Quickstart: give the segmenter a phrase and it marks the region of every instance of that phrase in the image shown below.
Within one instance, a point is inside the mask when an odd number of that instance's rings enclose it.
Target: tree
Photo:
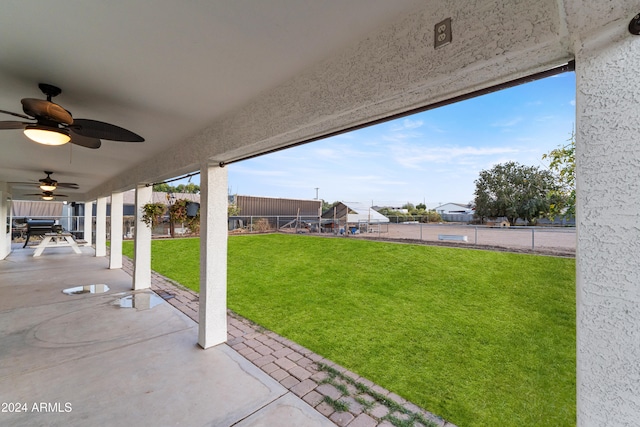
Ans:
[[[187,183],[184,188],[184,191],[185,193],[196,194],[200,193],[200,186],[196,184],[192,183]]]
[[[173,186],[167,183],[161,183],[153,185],[153,192],[180,193],[185,193],[196,194],[200,193],[200,186],[196,184],[190,183],[184,184],[180,184],[176,186]]]
[[[171,192],[171,187],[166,183],[161,183],[159,184],[155,184],[153,187],[153,191],[156,192]]]
[[[341,203],[340,201],[334,201],[333,203],[329,203],[323,200],[322,201],[322,211],[323,213],[326,212]]]
[[[551,195],[557,202],[551,205],[549,216],[551,218],[559,217],[570,218],[575,216],[576,190],[575,189],[575,134],[572,132],[567,144],[561,146],[542,156],[543,160],[550,159],[549,169],[555,174],[557,186],[558,187]]]
[[[197,184],[189,183],[185,184],[180,184],[174,187],[169,187],[172,191],[170,192],[181,193],[185,193],[196,194],[200,192],[200,188]]]
[[[233,216],[237,216],[241,214],[240,213],[241,210],[237,204],[238,203],[229,203],[228,206],[228,215],[229,217]]]
[[[558,189],[552,172],[541,170],[537,167],[521,165],[515,162],[508,162],[503,164],[498,164],[491,169],[481,171],[479,177],[475,182],[476,186],[475,195],[476,215],[482,219],[487,218],[506,217],[511,225],[515,225],[518,218],[525,220],[528,224],[534,224],[537,219],[548,215],[552,204],[558,202],[553,194]]]
[[[434,210],[433,209],[431,210],[427,210],[422,213],[420,218],[420,222],[425,223],[431,223],[442,222],[442,218],[441,215]]]
[[[402,211],[396,210],[392,208],[387,207],[383,207],[378,209],[377,208],[377,212],[385,216],[391,220],[391,221],[396,223],[401,222],[410,221],[414,218],[408,213],[403,213]]]
[[[408,202],[402,206],[402,209],[407,209],[407,210],[410,214],[415,208],[415,207],[412,203]]]

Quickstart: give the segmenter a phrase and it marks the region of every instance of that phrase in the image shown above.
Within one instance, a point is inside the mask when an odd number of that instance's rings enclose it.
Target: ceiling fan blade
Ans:
[[[61,182],[57,183],[57,187],[60,188],[79,189],[79,188],[78,184],[72,183],[59,183]]]
[[[0,113],[2,113],[26,119],[33,120],[33,118],[25,115],[12,112],[3,110],[0,110]]]
[[[70,135],[71,139],[70,142],[74,144],[88,148],[95,149],[99,148],[101,145],[100,139],[95,138],[91,137],[87,137],[79,134],[71,130]]]
[[[43,118],[47,120],[51,120],[55,122],[70,125],[74,121],[70,113],[61,106],[50,101],[30,98],[21,99],[23,106],[23,111],[27,114],[37,118]]]
[[[15,187],[38,187],[42,184],[41,183],[35,182],[11,182],[7,183]],[[56,188],[63,188],[77,190],[79,189],[79,185],[74,183],[57,183]]]
[[[24,196],[47,196],[46,194],[40,193],[32,193],[28,194],[24,194]],[[51,194],[50,197],[69,197],[68,195],[60,194]]]
[[[143,142],[144,138],[126,129],[108,123],[87,119],[74,119],[73,123],[67,127],[76,133],[85,137],[102,139],[127,142]]]
[[[16,121],[0,121],[0,129],[24,129],[26,124],[27,125],[31,123],[27,123]]]

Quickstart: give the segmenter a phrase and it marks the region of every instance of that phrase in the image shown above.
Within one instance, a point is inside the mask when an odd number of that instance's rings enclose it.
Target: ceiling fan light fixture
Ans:
[[[54,199],[54,196],[52,192],[50,191],[44,191],[42,195],[42,200],[49,201]]]
[[[63,145],[69,142],[71,138],[68,133],[67,133],[62,129],[36,125],[30,125],[25,127],[24,133],[28,138],[38,143],[45,145]]]
[[[53,191],[57,188],[56,186],[51,184],[48,184],[42,183],[39,188],[44,191],[52,192]]]

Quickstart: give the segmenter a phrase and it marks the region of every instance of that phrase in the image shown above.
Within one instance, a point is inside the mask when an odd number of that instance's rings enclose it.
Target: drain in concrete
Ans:
[[[91,284],[89,285],[85,285],[64,289],[62,292],[68,295],[91,294],[106,293],[111,289],[105,284]]]

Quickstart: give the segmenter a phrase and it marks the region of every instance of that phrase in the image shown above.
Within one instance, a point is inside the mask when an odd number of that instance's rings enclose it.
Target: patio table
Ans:
[[[61,233],[46,233],[38,246],[36,246],[35,251],[33,257],[39,257],[43,252],[46,248],[57,247],[71,247],[76,254],[82,254],[72,234],[67,232]]]

